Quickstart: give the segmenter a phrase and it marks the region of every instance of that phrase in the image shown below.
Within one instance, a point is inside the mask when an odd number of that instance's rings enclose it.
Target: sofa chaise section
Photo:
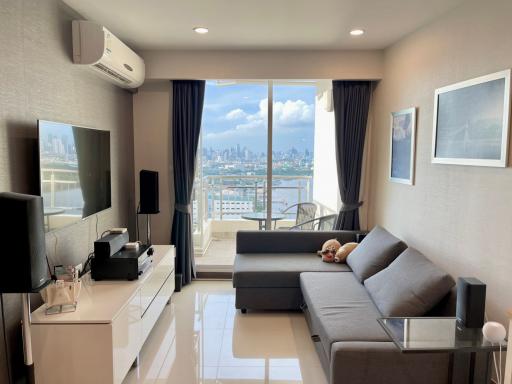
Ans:
[[[327,239],[337,238],[342,244],[355,241],[357,232],[353,231],[238,231],[237,236],[237,253],[235,260],[233,275],[233,285],[236,289],[236,300],[235,304],[237,309],[274,310],[299,310],[303,301],[302,296],[299,277],[301,272],[349,272],[350,268],[345,264],[323,263],[316,253]]]
[[[377,321],[382,316],[365,288],[352,273],[341,274],[337,273],[322,273],[306,272],[299,276],[305,304],[304,309],[309,328],[326,375],[330,383],[348,383],[352,384],[375,383],[413,383],[417,384],[438,383],[448,383],[448,372],[449,356],[445,354],[401,354]]]
[[[388,336],[376,320],[381,316],[363,285],[358,281],[352,273],[341,274],[337,273],[327,273],[305,272],[299,276],[305,304],[304,309],[309,313],[310,327],[313,336],[317,336],[323,347],[327,357],[329,358],[332,343],[339,341],[390,341]]]
[[[348,342],[337,342],[332,345],[327,375],[329,383],[336,384],[433,384],[447,384],[451,382],[450,375],[450,358],[448,353],[428,353],[404,354],[399,351],[393,342],[359,341],[350,341]]]

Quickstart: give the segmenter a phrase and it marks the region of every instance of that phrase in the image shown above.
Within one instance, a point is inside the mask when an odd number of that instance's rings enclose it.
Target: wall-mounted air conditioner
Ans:
[[[143,84],[145,73],[145,65],[143,59],[104,27],[92,22],[81,20],[74,20],[72,23],[73,47],[73,61],[77,64],[86,65],[105,78],[119,86],[125,88],[136,88]]]

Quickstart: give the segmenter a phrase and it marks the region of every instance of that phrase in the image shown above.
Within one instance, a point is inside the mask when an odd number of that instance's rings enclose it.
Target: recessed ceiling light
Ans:
[[[208,28],[204,27],[197,27],[193,28],[194,31],[199,34],[205,34],[209,32]]]
[[[355,36],[360,36],[364,34],[364,30],[360,29],[354,29],[350,31],[350,35]]]

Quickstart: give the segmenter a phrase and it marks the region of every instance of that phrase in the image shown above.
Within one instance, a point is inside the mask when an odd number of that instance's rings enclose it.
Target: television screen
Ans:
[[[45,230],[49,231],[63,227],[111,207],[111,191],[110,132],[76,126],[69,124],[38,120],[39,146],[40,182],[40,190],[44,205]]]

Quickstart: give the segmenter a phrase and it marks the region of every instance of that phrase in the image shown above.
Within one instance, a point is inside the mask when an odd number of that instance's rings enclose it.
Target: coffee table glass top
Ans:
[[[461,352],[465,351],[470,352],[488,350],[500,350],[499,344],[492,344],[484,339],[481,328],[473,329],[457,327],[456,318],[447,317],[441,318],[430,318],[426,317],[414,318],[391,317],[378,319],[378,321],[397,346],[403,353],[420,352]],[[502,351],[506,349],[506,342],[503,342],[501,346]]]

